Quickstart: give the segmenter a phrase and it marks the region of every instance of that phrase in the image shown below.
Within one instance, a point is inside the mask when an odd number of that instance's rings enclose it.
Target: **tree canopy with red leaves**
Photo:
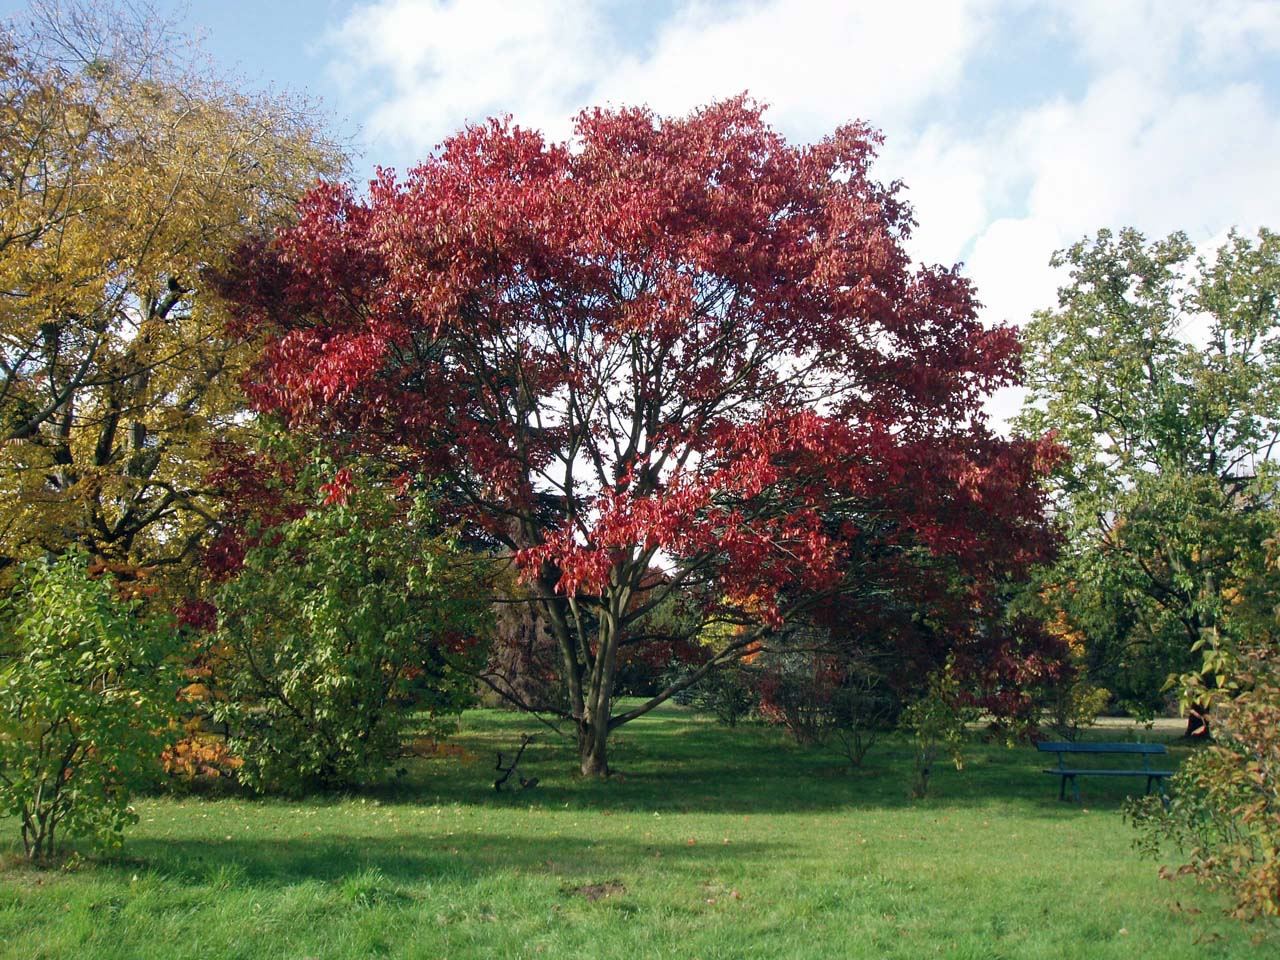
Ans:
[[[589,110],[579,116],[573,140],[557,144],[502,119],[466,128],[402,179],[383,170],[363,198],[343,183],[319,184],[300,204],[298,224],[248,251],[227,284],[245,324],[266,324],[275,335],[249,388],[257,405],[435,481],[458,518],[517,566],[557,641],[584,774],[605,773],[608,732],[650,710],[714,666],[788,635],[790,625],[826,618],[850,638],[862,623],[913,644],[935,667],[948,652],[965,654],[993,691],[1029,662],[1010,635],[991,626],[999,588],[1049,547],[1038,486],[1051,446],[996,437],[984,423],[982,401],[1019,374],[1019,346],[1013,329],[980,324],[972,285],[954,268],[913,266],[902,245],[913,223],[898,188],[869,176],[879,136],[855,123],[808,147],[787,144],[746,96],[710,105],[682,118],[662,118],[645,109]],[[679,639],[651,629],[653,610],[677,595],[700,631],[709,623],[735,624],[709,663],[638,707],[615,712],[615,678],[620,648]]]

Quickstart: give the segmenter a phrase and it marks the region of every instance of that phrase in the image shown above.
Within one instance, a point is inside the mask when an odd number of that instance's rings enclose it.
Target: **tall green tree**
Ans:
[[[1268,621],[1248,614],[1274,584],[1263,545],[1275,533],[1277,472],[1272,460],[1280,433],[1280,237],[1263,229],[1255,240],[1233,233],[1211,259],[1200,258],[1185,234],[1149,242],[1136,230],[1102,231],[1055,255],[1053,263],[1070,269],[1070,282],[1060,290],[1058,308],[1037,313],[1025,330],[1028,400],[1016,428],[1033,437],[1051,430],[1070,455],[1052,477],[1057,509],[1069,542],[1058,565],[1047,574],[1041,598],[1052,618],[1084,636],[1084,663],[1094,677],[1134,706],[1155,709],[1168,676],[1194,667],[1197,645]]]

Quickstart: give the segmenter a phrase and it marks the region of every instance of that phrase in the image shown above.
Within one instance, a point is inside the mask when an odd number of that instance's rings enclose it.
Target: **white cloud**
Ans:
[[[1028,199],[1029,212],[1077,235],[1104,226],[1134,225],[1148,232],[1165,233],[1181,227],[1198,234],[1220,230],[1223,218],[1280,214],[1280,198],[1274,189],[1275,156],[1280,144],[1280,122],[1257,87],[1243,83],[1202,92],[1172,94],[1150,88],[1132,75],[1117,72],[1098,80],[1080,103],[1056,106],[1029,115],[1011,140],[1021,154],[1029,158],[1035,182]]]
[[[986,228],[975,243],[967,265],[967,272],[977,284],[980,299],[985,304],[984,316],[992,323],[1021,323],[1029,319],[1033,311],[1056,305],[1056,288],[1062,281],[1062,275],[1050,267],[1048,262],[1053,251],[1075,238],[1044,218],[1000,218]]]
[[[600,23],[598,5],[585,0],[383,0],[374,4],[355,8],[329,39],[338,56],[333,71],[352,96],[367,101],[367,137],[411,156],[421,156],[464,123],[510,112],[520,124],[567,132],[570,109],[616,56]]]
[[[1050,6],[1059,26],[1076,49],[1077,54],[1097,69],[1108,70],[1121,66],[1130,71],[1151,74],[1163,74],[1178,57],[1195,7],[1208,8],[1201,0],[1143,0],[1060,0]]]
[[[1238,69],[1250,59],[1280,49],[1280,5],[1273,0],[1154,0],[1053,0],[1050,7],[1060,26],[1078,46],[1080,53],[1098,69],[1107,70],[1119,67],[1164,75],[1186,67],[1189,58],[1199,67]]]
[[[1202,5],[1199,9],[1200,19],[1197,26],[1198,53],[1200,61],[1217,65],[1233,63],[1280,51],[1280,5],[1273,0],[1236,0]]]
[[[1280,223],[1280,191],[1275,190],[1275,157],[1280,156],[1280,115],[1259,83],[1218,80],[1195,86],[1173,68],[1187,65],[1186,43],[1221,32],[1203,5],[1168,5],[1168,13],[1207,12],[1200,21],[1184,16],[1170,28],[1155,28],[1151,47],[1166,59],[1127,58],[1096,72],[1080,97],[1058,96],[1020,112],[994,118],[975,132],[958,127],[933,127],[889,150],[886,157],[908,182],[922,227],[915,251],[922,259],[965,259],[992,321],[1022,323],[1033,310],[1056,305],[1057,278],[1046,263],[1053,251],[1105,227],[1134,226],[1153,238],[1182,228],[1197,242],[1222,234],[1233,224],[1250,233],[1260,225]],[[1110,43],[1132,42],[1133,14],[1141,4],[1082,5],[1080,45],[1100,53]],[[1239,51],[1256,50],[1269,36],[1234,32],[1229,40]],[[1120,10],[1107,24],[1102,10]],[[1245,14],[1257,4],[1236,3]]]
[[[981,137],[966,139],[947,127],[932,125],[916,138],[905,135],[887,141],[876,169],[882,179],[901,179],[907,187],[905,194],[919,223],[907,245],[910,254],[922,263],[950,265],[960,260],[971,241],[990,221],[994,211],[1009,203],[1017,179],[1000,175],[995,162],[999,142]]]
[[[976,187],[984,196],[998,195],[1020,182],[1029,184],[1020,215],[992,220],[976,228],[966,265],[992,322],[1024,323],[1033,310],[1056,306],[1056,288],[1064,279],[1047,266],[1051,253],[1101,228],[1136,227],[1152,239],[1182,229],[1198,242],[1221,236],[1232,225],[1252,233],[1260,225],[1280,223],[1280,193],[1275,188],[1275,157],[1280,155],[1280,118],[1269,108],[1260,90],[1252,85],[1232,85],[1204,93],[1159,93],[1126,72],[1101,77],[1079,102],[1057,101],[1032,111],[1004,131],[968,144],[958,140],[944,156],[969,156],[971,170],[986,169],[989,181]],[[921,168],[918,182],[946,182],[948,166],[944,161],[938,175]],[[951,203],[950,212],[964,211],[966,224],[975,218],[967,203]]]
[[[604,16],[601,4],[583,0],[381,0],[355,8],[330,36],[336,79],[353,97],[367,102],[369,137],[398,151],[425,152],[462,124],[505,112],[558,138],[566,135],[573,114],[586,105],[646,103],[662,113],[682,113],[706,102],[746,91],[773,106],[772,120],[794,137],[810,139],[859,117],[883,125],[905,117],[955,83],[989,27],[991,0],[904,0],[894,5],[825,0],[767,0],[725,7],[689,0],[660,28],[647,52],[626,51]]]
[[[702,103],[746,90],[773,105],[773,120],[790,134],[810,140],[851,119],[867,119],[882,127],[907,116],[954,84],[991,24],[984,0],[900,0],[896,3],[851,3],[846,0],[772,0],[742,6],[734,14],[708,5],[691,4],[660,33],[652,53],[626,58],[596,89],[601,99],[616,102],[646,102],[662,113],[684,112]]]

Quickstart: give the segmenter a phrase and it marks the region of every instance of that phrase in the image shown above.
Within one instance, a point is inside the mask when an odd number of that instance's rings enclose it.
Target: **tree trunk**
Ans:
[[[593,604],[597,618],[594,648],[582,634],[584,623],[577,610],[566,598],[555,593],[559,572],[546,564],[540,572],[538,583],[541,604],[561,651],[570,711],[577,724],[580,770],[584,777],[608,777],[607,743],[611,725],[618,652],[624,614],[633,594],[631,583],[638,575],[632,567],[625,564],[616,569],[598,605]]]
[[[580,770],[584,776],[603,777],[610,773],[607,761],[607,742],[610,731],[621,619],[632,592],[626,587],[631,572],[623,568],[615,574],[613,587],[607,592],[598,614],[595,655],[586,674],[588,688],[583,691],[585,702],[579,725]]]
[[[584,719],[579,728],[580,773],[585,777],[603,777],[609,774],[607,758],[608,717],[592,718],[595,722]]]
[[[1187,709],[1187,726],[1183,737],[1189,739],[1193,738],[1206,740],[1210,739],[1209,721],[1206,709],[1194,706]]]
[[[581,772],[584,776],[601,777],[608,775],[607,748],[612,709],[616,653],[616,640],[607,630],[602,630],[600,636],[600,648],[589,676],[589,685],[585,693],[584,709],[579,724],[579,748]]]
[[[1204,644],[1205,652],[1218,649],[1218,630],[1212,606],[1206,599],[1205,605],[1208,612],[1204,615],[1196,613],[1193,618],[1194,635],[1192,641]],[[1190,704],[1187,710],[1187,724],[1183,738],[1207,741],[1211,739],[1207,704]],[[1215,582],[1211,571],[1206,571],[1202,598],[1211,598],[1215,597]],[[1206,688],[1217,686],[1213,678],[1213,671],[1206,666],[1200,673]]]

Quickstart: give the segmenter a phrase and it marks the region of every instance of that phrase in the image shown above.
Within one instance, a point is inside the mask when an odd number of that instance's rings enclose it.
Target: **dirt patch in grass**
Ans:
[[[603,899],[625,894],[628,890],[622,882],[614,880],[601,883],[592,883],[570,888],[568,892],[585,897],[589,901],[593,902]]]

